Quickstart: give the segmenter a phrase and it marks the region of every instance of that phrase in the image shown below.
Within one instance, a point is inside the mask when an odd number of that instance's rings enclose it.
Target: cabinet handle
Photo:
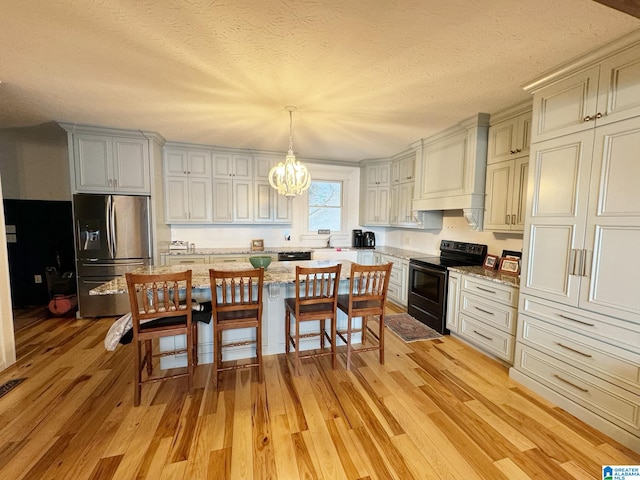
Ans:
[[[506,216],[505,222],[508,226],[510,223],[510,216],[508,213]]]
[[[586,326],[594,327],[595,326],[594,324],[578,320],[570,317],[563,314],[559,314],[560,317]]]
[[[477,286],[476,289],[490,293],[495,294],[496,292],[489,289],[488,289],[481,287]]]
[[[520,153],[522,150],[519,148],[518,147],[515,151],[515,153]]]
[[[552,375],[559,380],[583,392],[583,393],[587,393],[590,391],[588,390],[576,385],[573,383],[563,378],[556,374]]]
[[[511,151],[510,149],[510,153],[512,154],[515,154],[516,152],[516,151],[512,149]]]
[[[599,112],[595,115],[595,119],[599,119],[603,117],[603,114]]]
[[[487,314],[491,315],[495,315],[494,312],[491,312],[480,308],[476,306],[474,307],[475,309]]]
[[[557,345],[565,349],[583,356],[588,358],[592,358],[592,355],[588,354],[582,352],[567,346],[559,342],[556,342]]]
[[[114,186],[116,189],[118,186],[118,180],[116,179],[113,180]]]
[[[569,274],[572,275],[576,275],[576,265],[577,249],[571,249],[570,251],[569,266]]]
[[[512,216],[511,223],[512,225],[516,225],[516,216],[514,213]]]
[[[183,264],[190,264],[195,263],[195,260],[182,260],[178,263]]]
[[[481,333],[475,330],[473,330],[474,333],[481,337],[490,341],[494,341],[493,340],[492,338]]]
[[[588,115],[583,118],[583,122],[588,122],[592,120],[592,117]]]

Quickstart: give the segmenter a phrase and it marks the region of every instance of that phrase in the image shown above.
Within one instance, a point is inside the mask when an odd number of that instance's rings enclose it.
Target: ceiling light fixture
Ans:
[[[290,121],[289,149],[284,162],[280,162],[269,171],[269,181],[272,187],[278,191],[278,194],[286,196],[293,196],[298,195],[309,188],[311,181],[311,177],[306,166],[297,161],[293,152],[292,141],[292,112],[298,109],[294,106],[286,106],[285,109],[289,111]]]

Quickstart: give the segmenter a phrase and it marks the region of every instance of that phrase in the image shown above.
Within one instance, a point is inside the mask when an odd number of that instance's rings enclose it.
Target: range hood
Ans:
[[[481,113],[461,122],[453,127],[426,139],[422,139],[412,145],[417,151],[416,174],[416,185],[412,207],[413,211],[454,210],[461,209],[471,228],[475,230],[482,230],[485,193],[485,184],[489,114]]]

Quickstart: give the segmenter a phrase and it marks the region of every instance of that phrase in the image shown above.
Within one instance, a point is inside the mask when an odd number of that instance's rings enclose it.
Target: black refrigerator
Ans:
[[[150,221],[150,197],[142,196],[87,194],[76,194],[73,198],[74,228],[77,269],[79,316],[84,317],[91,317],[120,315],[130,311],[128,296],[124,294],[104,295],[89,295],[90,290],[102,284],[137,268],[152,264],[152,243]]]

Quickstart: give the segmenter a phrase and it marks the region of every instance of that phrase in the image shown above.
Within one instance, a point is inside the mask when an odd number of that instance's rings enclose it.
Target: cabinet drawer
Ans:
[[[606,342],[640,353],[640,325],[606,316],[593,313],[523,294],[520,300],[520,312],[566,329],[583,334],[597,340]]]
[[[466,275],[463,275],[462,291],[472,292],[485,298],[490,298],[505,305],[517,307],[518,289],[497,283],[497,282],[486,281]]]
[[[206,256],[187,256],[189,257],[177,255],[175,256],[166,256],[166,265],[193,264],[202,264],[207,263],[208,257]]]
[[[390,282],[388,286],[388,292],[387,294],[389,298],[396,301],[397,302],[402,302],[401,287],[398,285]]]
[[[567,363],[636,393],[640,395],[640,355],[599,341],[531,317],[521,314],[518,332],[518,340],[557,358]]]
[[[463,290],[460,299],[460,312],[499,329],[511,335],[515,335],[516,327],[517,309],[507,306],[494,302],[490,299],[473,295]]]
[[[460,323],[458,333],[461,337],[465,338],[497,357],[513,363],[514,341],[514,336],[487,325],[463,314],[459,314]]]
[[[516,368],[523,373],[587,409],[592,411],[636,435],[640,435],[640,396],[634,394],[567,364],[563,364],[557,360],[541,352],[518,343],[516,351]]]
[[[248,258],[245,256],[228,256],[212,255],[208,258],[210,263],[218,263],[239,262],[249,262]]]

